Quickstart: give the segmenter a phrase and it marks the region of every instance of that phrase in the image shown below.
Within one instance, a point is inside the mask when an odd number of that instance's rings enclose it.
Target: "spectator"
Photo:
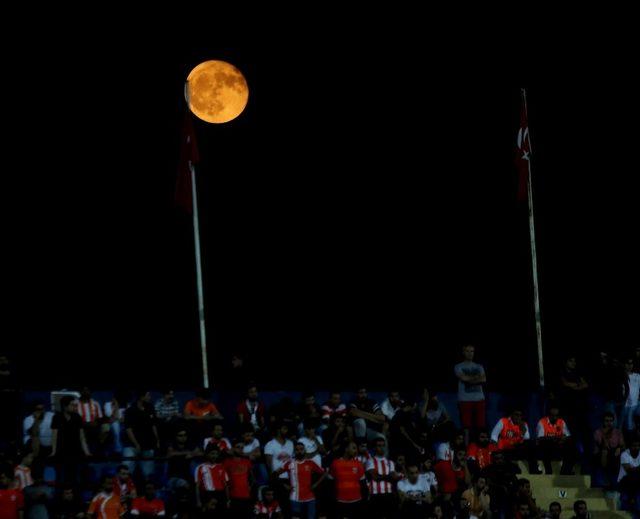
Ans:
[[[625,396],[624,405],[622,409],[620,423],[621,429],[628,431],[634,429],[634,418],[640,411],[639,400],[640,402],[640,374],[634,371],[634,359],[631,356],[624,361],[625,379]]]
[[[530,439],[531,439],[528,425],[523,419],[522,411],[515,409],[508,418],[504,418],[500,419],[493,429],[491,435],[492,441],[497,444],[498,449],[504,451],[509,460],[527,460],[529,465],[529,470],[530,474],[540,474],[535,457],[535,453],[531,446]]]
[[[237,405],[237,412],[238,420],[241,425],[247,423],[251,424],[256,432],[257,433],[264,430],[265,422],[265,416],[264,404],[259,401],[259,395],[257,387],[255,384],[250,384],[247,390],[246,398]]]
[[[206,448],[209,444],[213,444],[217,446],[223,452],[227,451],[231,449],[231,444],[229,440],[224,437],[224,430],[222,424],[217,423],[213,425],[212,432],[212,436],[204,440],[203,447]]]
[[[467,457],[470,462],[470,469],[472,473],[476,474],[490,465],[492,461],[492,455],[498,448],[496,444],[490,442],[489,434],[485,431],[479,431],[477,442],[469,444],[467,448]]]
[[[549,503],[549,509],[547,513],[544,515],[545,519],[561,519],[562,509],[562,507],[560,503],[556,501]]]
[[[102,407],[97,401],[92,398],[91,391],[86,386],[81,389],[78,404],[78,413],[81,418],[86,432],[96,429],[103,417]]]
[[[386,421],[378,404],[367,397],[367,390],[364,388],[358,388],[355,400],[350,405],[349,413],[352,418],[354,433],[356,440],[363,439],[370,441],[376,438],[383,437],[382,430]]]
[[[569,356],[566,360],[560,379],[559,398],[559,405],[564,411],[566,421],[570,430],[574,436],[575,443],[584,449],[589,439],[588,408],[588,392],[589,386],[586,381],[577,368],[577,362],[575,356]]]
[[[222,421],[224,419],[213,402],[210,399],[210,394],[208,390],[203,389],[196,392],[196,396],[185,404],[184,415],[186,419],[199,421],[218,420]]]
[[[340,392],[334,391],[331,392],[328,400],[321,408],[323,427],[325,428],[329,427],[331,420],[334,415],[342,416],[346,416],[347,412],[347,407],[341,400],[341,396]]]
[[[22,517],[22,510],[24,507],[24,502],[23,493],[19,490],[12,488],[12,477],[3,470],[0,473],[0,517],[3,519],[18,519]]]
[[[621,454],[624,449],[624,440],[622,432],[614,427],[614,415],[610,412],[606,412],[603,418],[603,426],[595,431],[594,436],[594,463],[595,467],[594,482],[595,486],[602,486],[608,489],[612,489],[617,482],[620,465],[620,458]]]
[[[489,489],[486,479],[482,476],[477,476],[473,478],[473,485],[462,493],[462,498],[468,503],[467,508],[471,516],[480,519],[485,519],[489,517],[491,512]]]
[[[292,441],[287,438],[289,430],[287,424],[281,424],[277,427],[275,437],[265,445],[264,453],[268,472],[271,476],[275,473],[279,475],[279,480],[275,482],[275,486],[276,498],[282,503],[286,503],[287,497],[287,492],[284,485],[286,481],[287,475],[279,471],[291,457],[293,455],[294,447]]]
[[[409,457],[412,462],[416,462],[418,457],[424,453],[424,448],[418,443],[419,437],[417,428],[416,428],[414,419],[415,415],[415,404],[409,401],[402,402],[400,409],[395,412],[389,428],[390,441],[393,453],[399,452],[403,452]]]
[[[108,420],[113,441],[113,451],[118,454],[123,453],[123,445],[122,432],[124,429],[124,424],[125,412],[128,407],[130,396],[128,392],[121,390],[117,390],[110,401],[106,402],[104,406],[104,415]]]
[[[526,501],[517,501],[515,509],[516,510],[514,515],[515,519],[528,519],[536,516],[532,512],[529,503]]]
[[[248,459],[242,456],[242,451],[243,445],[241,441],[234,441],[233,447],[228,458],[222,463],[229,477],[229,507],[232,513],[236,517],[247,517],[251,511],[252,505],[251,498],[253,482],[252,469],[252,464]]]
[[[335,481],[335,495],[337,511],[337,517],[340,519],[351,519],[360,517],[364,495],[366,497],[366,483],[364,466],[356,459],[357,447],[354,442],[350,442],[345,447],[343,456],[333,461],[330,468],[328,477]]]
[[[202,507],[196,512],[198,512],[196,516],[200,519],[219,519],[228,517],[227,510],[224,504],[219,501],[213,494],[206,494],[203,498]]]
[[[431,491],[433,496],[437,496],[438,484],[436,476],[433,470],[433,461],[431,458],[427,458],[421,465],[421,472],[420,477],[426,480]]]
[[[150,519],[156,517],[165,517],[165,506],[163,500],[157,497],[156,489],[154,483],[149,481],[145,483],[144,490],[144,496],[133,500],[130,512],[131,516],[138,517],[142,519]]]
[[[459,449],[464,448],[465,443],[464,434],[462,431],[454,431],[450,441],[444,442],[439,445],[436,450],[436,461],[441,461],[443,460],[451,462],[453,460],[455,451]]]
[[[551,459],[562,459],[561,475],[572,475],[575,462],[575,454],[568,427],[565,422],[559,415],[558,405],[552,404],[549,407],[549,412],[548,416],[541,418],[537,425],[537,443],[539,456],[543,461],[546,474],[552,474]]]
[[[624,390],[626,377],[624,372],[616,361],[612,359],[608,352],[600,351],[593,367],[591,377],[594,392],[596,396],[600,398],[603,405],[603,411],[613,413],[614,417],[614,424],[619,417],[620,411],[624,397]]]
[[[473,345],[465,345],[462,349],[463,361],[455,366],[454,371],[458,381],[458,401],[461,423],[464,429],[465,437],[465,443],[468,443],[470,429],[476,431],[486,427],[485,414],[485,399],[483,386],[486,382],[486,376],[483,366],[474,362],[475,348]]]
[[[407,468],[406,456],[402,453],[400,453],[395,456],[395,471],[397,474],[399,480],[406,478],[407,472],[406,468]]]
[[[436,477],[440,486],[440,490],[444,495],[446,500],[450,500],[453,495],[457,492],[467,488],[471,480],[471,474],[467,465],[467,450],[463,447],[455,450],[452,461],[438,461],[435,467]]]
[[[242,430],[242,440],[243,446],[242,455],[246,457],[254,463],[260,459],[261,455],[261,448],[260,441],[255,436],[253,428],[250,424],[245,424]]]
[[[151,403],[151,394],[147,391],[141,391],[137,394],[136,403],[125,411],[125,420],[126,438],[123,456],[129,460],[125,462],[132,473],[136,465],[134,458],[138,459],[144,480],[149,479],[156,469],[153,459],[155,452],[161,447],[156,424],[155,412]]]
[[[393,461],[389,460],[386,456],[386,447],[384,439],[378,438],[375,442],[375,454],[370,458],[365,466],[365,470],[369,481],[369,492],[370,496],[369,507],[369,516],[382,519],[393,519],[397,506],[394,494],[394,485],[399,476],[395,472],[395,466]]]
[[[131,500],[137,497],[137,490],[130,473],[128,466],[123,464],[118,467],[116,475],[113,478],[113,486],[112,488],[113,494],[119,498],[121,502],[129,504]]]
[[[306,445],[301,442],[297,442],[294,448],[294,458],[285,462],[283,466],[274,472],[274,476],[280,476],[284,474],[288,476],[290,489],[290,493],[289,497],[292,517],[302,519],[315,519],[316,515],[316,500],[314,490],[323,481],[326,476],[325,471],[315,461],[307,458],[306,451]],[[320,476],[314,483],[313,479],[313,473]]]
[[[43,467],[41,463],[36,463],[33,468],[33,480],[32,484],[24,488],[23,492],[25,507],[25,519],[49,519],[54,496],[54,489],[45,483],[43,475]]]
[[[331,416],[329,427],[322,433],[323,442],[327,450],[331,456],[337,457],[346,443],[353,441],[353,433],[352,428],[347,425],[345,415],[336,413]]]
[[[33,453],[35,457],[46,457],[51,453],[52,445],[52,431],[51,426],[54,415],[52,411],[46,411],[44,403],[40,401],[33,403],[33,412],[24,419],[23,424],[23,443],[26,445],[30,444]]]
[[[288,426],[291,436],[294,438],[298,430],[298,423],[299,419],[298,414],[298,410],[292,398],[288,396],[284,396],[270,407],[269,412],[269,426],[271,430],[275,429],[278,424],[284,424]]]
[[[402,407],[403,401],[400,397],[400,393],[397,391],[390,391],[387,398],[383,402],[380,407],[382,413],[386,418],[390,423],[397,411]]]
[[[622,453],[620,462],[621,466],[618,481],[619,488],[623,499],[627,504],[626,508],[637,513],[640,512],[640,438],[636,437],[630,443],[630,448],[626,450]]]
[[[508,462],[505,457],[503,451],[497,450],[492,455],[492,463],[480,473],[489,480],[489,491],[491,502],[492,515],[495,517],[503,517],[511,513],[510,509],[510,499],[511,495],[515,490],[517,485],[516,468],[513,464]]]
[[[419,468],[414,464],[407,466],[407,477],[399,481],[397,487],[400,504],[400,518],[422,518],[426,516],[428,506],[432,501],[431,493],[426,480],[420,477]]]
[[[368,443],[364,440],[360,441],[362,442],[357,443],[357,454],[356,458],[362,465],[366,467],[367,463],[371,459],[371,455],[368,448]]]
[[[574,515],[572,519],[590,519],[590,514],[588,510],[586,502],[583,500],[576,500],[573,505]]]
[[[444,425],[450,423],[450,417],[443,403],[441,403],[435,394],[431,395],[428,389],[424,389],[422,399],[418,407],[419,413],[419,422],[420,428],[428,433],[431,438],[438,439],[443,436],[440,431]]]
[[[54,415],[51,426],[52,430],[52,457],[56,460],[58,480],[64,483],[77,483],[79,465],[83,457],[91,456],[86,440],[80,416],[77,411],[77,402],[72,396],[63,396],[60,401],[62,411]]]
[[[210,492],[214,495],[218,503],[224,508],[229,500],[229,484],[230,478],[223,464],[220,462],[221,452],[217,445],[212,444],[207,447],[205,453],[205,461],[196,467],[195,472],[195,476],[196,502],[200,508],[203,503],[203,497]]]
[[[262,490],[262,500],[260,500],[255,504],[253,512],[256,519],[282,519],[282,510],[278,502],[275,498],[275,494],[273,489],[267,487]]]
[[[528,504],[530,513],[533,516],[538,517],[540,514],[535,500],[532,493],[531,483],[528,479],[522,478],[518,479],[516,492],[515,496],[516,502],[525,502]]]
[[[119,519],[126,511],[118,496],[113,493],[114,483],[111,477],[105,476],[102,480],[102,486],[101,490],[92,500],[89,506],[88,513],[91,519]]]
[[[14,475],[15,487],[19,490],[24,490],[24,488],[34,483],[32,478],[31,467],[34,461],[34,454],[28,451],[22,456],[21,463],[14,468]]]
[[[185,427],[176,429],[175,439],[170,444],[167,450],[168,465],[167,470],[168,482],[168,486],[174,493],[180,488],[188,489],[191,478],[191,462],[202,455],[202,450],[193,442],[189,438],[188,432]]]
[[[180,405],[174,394],[173,389],[168,389],[163,392],[163,396],[157,400],[154,406],[157,420],[157,426],[160,437],[163,442],[167,441],[172,437],[171,431],[181,419]]]
[[[326,453],[322,438],[316,434],[318,422],[314,419],[309,419],[304,425],[304,435],[299,440],[305,447],[307,457],[313,460],[317,465],[322,466],[322,458]]]
[[[72,485],[63,485],[61,494],[54,502],[52,515],[54,519],[85,519],[84,505],[77,496]]]
[[[300,405],[298,410],[297,417],[299,425],[298,430],[298,435],[304,435],[303,431],[304,425],[312,421],[318,424],[318,428],[322,413],[321,408],[316,402],[314,394],[308,393],[303,396],[303,400]]]

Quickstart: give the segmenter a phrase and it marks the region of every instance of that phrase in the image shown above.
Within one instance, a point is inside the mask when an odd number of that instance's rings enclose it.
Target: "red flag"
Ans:
[[[193,209],[191,172],[191,167],[199,161],[199,156],[196,139],[195,131],[191,114],[187,113],[185,117],[181,138],[180,154],[175,194],[175,200],[176,204],[187,212],[191,213]]]
[[[520,127],[517,135],[515,163],[518,171],[518,201],[522,202],[527,200],[528,176],[529,178],[529,165],[531,150],[530,146],[528,122],[527,114],[526,99],[523,92],[522,99]]]

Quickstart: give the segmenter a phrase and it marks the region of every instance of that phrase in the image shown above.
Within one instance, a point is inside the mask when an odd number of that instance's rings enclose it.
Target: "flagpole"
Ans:
[[[534,211],[531,160],[531,143],[529,134],[529,150],[527,184],[528,210],[530,245],[532,264],[532,271],[534,295],[534,302],[535,320],[538,356],[539,382],[541,388],[545,388],[544,363],[542,341],[541,313],[540,311],[539,288],[537,256]],[[525,113],[528,121],[528,115],[526,94],[526,90],[522,87],[521,95]]]
[[[208,390],[209,387],[208,360],[207,356],[206,335],[203,284],[200,238],[199,227],[199,217],[195,168],[193,162],[189,160],[189,166],[191,178],[192,198],[192,207],[195,256],[197,283],[198,309],[200,338],[202,365],[203,387]]]

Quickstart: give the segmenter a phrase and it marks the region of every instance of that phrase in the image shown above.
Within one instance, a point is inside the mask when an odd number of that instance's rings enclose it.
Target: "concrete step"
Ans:
[[[528,463],[519,460],[514,463],[520,468],[522,474],[529,474]],[[553,474],[558,475],[560,474],[562,463],[561,461],[552,461],[551,464]],[[575,474],[580,475],[581,466],[577,463],[573,468]],[[540,471],[544,471],[544,467],[543,463],[540,459],[538,462],[538,468]]]
[[[609,499],[602,497],[598,498],[586,498],[582,499],[586,502],[589,511],[615,511],[615,504],[613,499]],[[559,501],[563,509],[572,509],[575,499],[542,498],[538,496],[538,494],[534,492],[534,496],[536,499],[536,503],[538,507],[545,511],[548,510],[550,503],[554,501]]]
[[[630,513],[621,511],[593,511],[590,513],[591,519],[632,519],[632,515]],[[574,515],[572,508],[563,509],[561,516],[561,519],[571,519]]]
[[[588,475],[564,476],[558,475],[536,475],[522,474],[518,477],[527,479],[530,481],[535,493],[538,489],[554,487],[563,488],[591,488],[591,477]]]
[[[545,487],[533,486],[534,495],[538,498],[550,499],[554,501],[570,500],[574,501],[578,499],[593,498],[602,498],[606,497],[601,488],[568,487]]]

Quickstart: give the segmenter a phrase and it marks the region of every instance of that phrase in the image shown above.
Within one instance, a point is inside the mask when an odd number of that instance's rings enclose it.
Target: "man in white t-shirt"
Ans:
[[[397,485],[398,494],[400,501],[400,507],[402,516],[413,517],[421,517],[426,514],[427,507],[432,501],[432,497],[428,482],[426,478],[421,478],[418,467],[414,464],[407,466],[407,477],[399,481]]]
[[[632,430],[634,427],[634,418],[640,411],[640,374],[635,372],[634,371],[634,359],[630,357],[625,360],[624,367],[627,379],[627,383],[626,385],[628,390],[624,406],[622,409],[620,425],[622,430]]]
[[[54,414],[54,412],[46,411],[44,403],[40,402],[35,402],[33,408],[33,412],[24,419],[23,424],[23,441],[25,445],[31,440],[32,444],[32,448],[36,453],[43,449],[45,450],[45,457],[50,452],[52,445],[52,435],[51,424]]]
[[[618,478],[618,482],[621,493],[626,496],[628,500],[635,501],[636,506],[640,506],[640,438],[635,437],[632,441],[629,448],[622,453],[620,461],[620,470]]]
[[[283,467],[286,462],[290,460],[293,455],[294,449],[294,445],[291,440],[287,439],[288,431],[288,425],[282,424],[277,428],[275,437],[265,445],[264,451],[267,467],[270,474],[277,471]],[[283,480],[288,478],[287,472],[282,472],[279,477]]]
[[[318,435],[316,433],[318,426],[315,420],[311,419],[303,425],[304,435],[300,437],[298,441],[304,445],[307,458],[308,458],[315,462],[318,466],[322,467],[322,455],[326,454],[326,450],[324,446],[322,438]]]

